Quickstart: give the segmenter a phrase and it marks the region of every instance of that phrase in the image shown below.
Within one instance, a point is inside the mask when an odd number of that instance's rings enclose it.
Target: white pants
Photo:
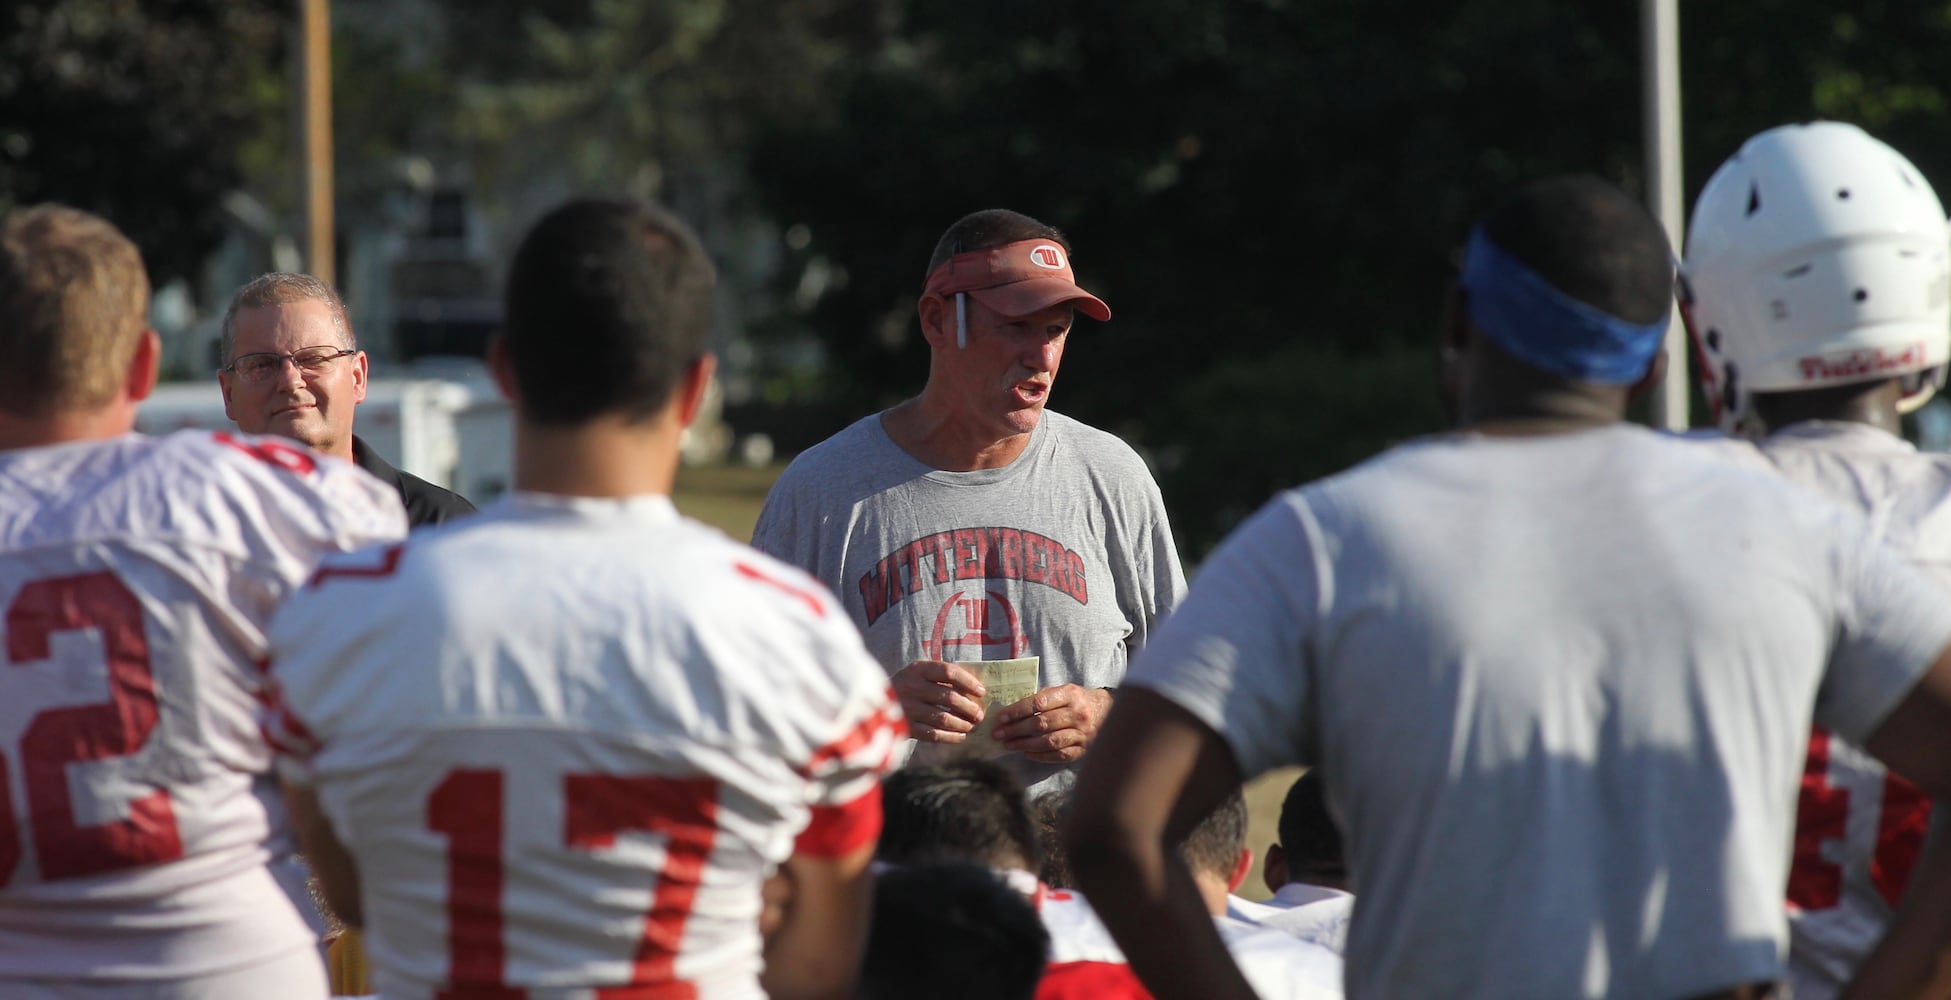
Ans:
[[[10,1000],[325,1000],[329,996],[326,974],[317,949],[302,948],[280,957],[246,967],[189,979],[142,981],[120,980],[28,980],[0,983],[0,995]]]

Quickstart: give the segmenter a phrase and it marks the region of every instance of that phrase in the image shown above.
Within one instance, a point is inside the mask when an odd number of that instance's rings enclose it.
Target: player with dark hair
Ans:
[[[1347,888],[1348,874],[1341,837],[1327,808],[1324,788],[1319,774],[1311,771],[1296,779],[1284,798],[1277,824],[1278,843],[1271,845],[1268,853],[1265,879],[1271,892],[1296,881],[1319,886]]]
[[[358,469],[277,440],[189,431],[153,439],[132,433],[137,405],[155,386],[161,342],[147,322],[150,288],[137,248],[111,223],[75,209],[44,205],[14,210],[0,221],[0,632],[8,662],[0,667],[0,995],[12,1000],[200,1000],[323,999],[328,988],[291,835],[269,776],[271,754],[257,728],[257,700],[269,694],[261,667],[266,624],[280,599],[301,586],[322,555],[402,536],[407,527],[396,497]]]
[[[1035,828],[1043,859],[1038,876],[1047,887],[1059,889],[1074,888],[1075,884],[1070,872],[1068,856],[1063,840],[1063,827],[1067,819],[1069,796],[1066,792],[1046,792],[1029,800],[1029,816]]]
[[[1268,846],[1263,868],[1263,881],[1273,896],[1263,903],[1234,899],[1231,910],[1236,915],[1322,945],[1341,955],[1345,950],[1347,928],[1352,912],[1353,896],[1348,891],[1348,873],[1340,835],[1328,811],[1320,771],[1311,769],[1293,782],[1284,798],[1277,825],[1278,842]]]
[[[1039,848],[1020,784],[996,761],[961,761],[947,766],[910,768],[895,772],[886,782],[886,825],[877,860],[892,867],[957,861],[987,866],[1030,900],[1050,932],[1050,970],[1037,994],[1043,1000],[1141,998],[1146,995],[1088,902],[1078,895],[1040,883],[1035,874]],[[1229,895],[1246,877],[1253,855],[1245,848],[1246,811],[1243,797],[1235,796],[1196,827],[1179,848],[1199,881],[1203,902],[1230,949],[1265,997],[1337,997],[1340,960],[1329,950],[1228,915]],[[1061,792],[1049,792],[1038,800],[1061,812]]]
[[[348,923],[365,925],[378,992],[391,1000],[452,995],[850,997],[867,916],[870,856],[880,821],[879,784],[903,725],[886,680],[829,594],[809,577],[679,516],[669,499],[683,431],[697,412],[714,362],[707,350],[714,269],[690,229],[664,210],[632,201],[578,200],[546,214],[521,241],[508,276],[505,331],[490,347],[490,370],[516,410],[516,489],[474,517],[417,533],[408,543],[328,562],[273,626],[271,671],[284,693],[270,728],[281,745],[288,795],[330,903]],[[762,900],[761,885],[777,867],[791,893]],[[759,918],[768,902],[776,929],[762,942]]]
[[[930,1000],[1029,1000],[1036,996],[1049,948],[1049,935],[1028,900],[990,869],[974,863],[937,861],[886,870],[876,877],[872,922],[861,973],[859,1000],[905,1000],[925,995]]]
[[[1234,910],[1239,901],[1233,894],[1251,870],[1252,854],[1245,844],[1248,815],[1244,799],[1237,790],[1188,831],[1174,852],[1190,874],[1202,910],[1233,960],[1261,999],[1277,997],[1299,1000],[1326,1000],[1341,997],[1342,960],[1328,948],[1246,920]],[[1039,1000],[1150,1000],[1150,996],[1089,900],[1069,891],[1047,892],[1039,909],[1052,935],[1051,966],[1038,993]]]
[[[933,255],[916,312],[931,355],[927,382],[918,396],[859,421],[796,458],[773,487],[755,527],[754,546],[809,571],[832,587],[893,681],[917,746],[916,763],[937,763],[961,753],[1004,754],[1034,791],[1048,785],[1083,755],[1096,733],[1129,658],[1183,593],[1183,578],[1159,490],[1141,459],[1122,440],[1046,409],[1076,312],[1108,321],[1109,307],[1074,281],[1068,241],[1054,228],[1013,211],[991,210],[968,215],[947,229]],[[985,662],[1002,660],[1031,675],[1002,681]]]
[[[1896,550],[1946,584],[1951,582],[1951,457],[1921,453],[1901,437],[1901,416],[1919,408],[1942,383],[1951,357],[1951,263],[1942,204],[1911,161],[1852,124],[1815,122],[1770,129],[1750,139],[1711,178],[1695,206],[1684,267],[1687,323],[1700,349],[1705,389],[1726,428],[1761,435],[1760,450],[1788,479],[1872,516]],[[1797,807],[1797,831],[1787,894],[1791,930],[1789,968],[1796,1000],[1827,1000],[1838,995],[1880,936],[1905,890],[1927,826],[1931,806],[1917,787],[1826,727],[1812,732]],[[1897,996],[1887,982],[1866,995]]]
[[[1244,778],[1290,762],[1318,767],[1350,843],[1359,895],[1348,939],[1348,992],[1362,996],[1754,998],[1777,991],[1788,927],[1778,898],[1789,869],[1791,800],[1811,715],[1937,792],[1951,790],[1951,626],[1938,585],[1885,548],[1862,516],[1792,488],[1741,444],[1668,435],[1622,422],[1631,392],[1656,376],[1671,303],[1671,258],[1659,225],[1632,197],[1597,179],[1570,176],[1524,185],[1472,231],[1442,342],[1461,431],[1401,445],[1345,473],[1280,495],[1234,533],[1203,566],[1197,586],[1139,660],[1077,788],[1070,838],[1076,875],[1159,1000],[1251,996],[1203,919],[1193,882],[1168,847]]]
[[[1037,872],[1042,862],[1041,847],[1023,802],[1023,785],[1007,770],[992,761],[964,760],[933,767],[910,767],[892,773],[883,785],[883,831],[876,849],[876,859],[891,864],[912,865],[944,860],[976,861],[998,869]]]

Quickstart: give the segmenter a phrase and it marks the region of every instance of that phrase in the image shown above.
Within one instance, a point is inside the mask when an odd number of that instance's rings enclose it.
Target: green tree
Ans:
[[[898,5],[892,39],[872,57],[838,67],[828,110],[782,122],[762,136],[752,161],[768,210],[811,235],[795,260],[834,279],[804,313],[836,363],[823,384],[859,412],[915,391],[927,368],[912,312],[932,240],[961,213],[1001,205],[1029,212],[1070,232],[1081,278],[1113,305],[1115,321],[1073,338],[1056,406],[1127,436],[1153,453],[1188,552],[1197,555],[1273,487],[1315,478],[1441,422],[1431,399],[1433,340],[1445,284],[1469,222],[1517,181],[1577,170],[1643,189],[1637,5],[1512,0],[1455,2],[1080,0],[1059,5],[1007,0],[967,6],[910,0]],[[1747,135],[1779,122],[1823,115],[1858,121],[1906,150],[1942,185],[1951,181],[1941,68],[1951,5],[1868,2],[1843,11],[1814,0],[1764,0],[1758,3],[1685,5],[1682,45],[1690,191]]]
[[[1423,384],[1389,385],[1386,378],[1426,370],[1444,279],[1468,218],[1511,181],[1567,162],[1630,177],[1637,126],[1636,51],[1608,41],[1632,30],[1631,10],[1537,2],[1416,5],[1415,13],[1391,17],[1371,3],[1032,2],[1007,0],[979,6],[909,3],[897,37],[876,59],[846,68],[835,112],[773,132],[754,161],[772,210],[812,232],[806,254],[844,270],[846,281],[809,312],[837,364],[832,386],[866,406],[913,390],[927,367],[912,312],[930,246],[941,229],[964,212],[1002,204],[1042,217],[1071,233],[1082,280],[1112,303],[1114,322],[1074,337],[1057,406],[1121,433],[1153,451],[1190,552],[1199,552],[1271,486],[1315,476],[1437,423]],[[1334,448],[1304,433],[1285,451],[1253,427],[1343,427],[1353,438]],[[1224,497],[1194,455],[1220,468],[1268,470]],[[1359,386],[1373,418],[1349,424],[1336,412]]]
[[[283,52],[283,5],[267,0],[16,0],[0,8],[0,206],[55,200],[96,212],[116,222],[140,246],[156,283],[191,274],[222,236],[219,202],[242,182],[242,157],[268,117],[282,114],[274,81]]]

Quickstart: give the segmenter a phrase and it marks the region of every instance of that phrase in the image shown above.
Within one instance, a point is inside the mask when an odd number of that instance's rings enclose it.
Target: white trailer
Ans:
[[[390,463],[430,482],[454,490],[480,506],[510,487],[513,477],[512,414],[488,378],[455,372],[456,377],[372,379],[365,400],[357,408],[354,431]],[[235,428],[225,413],[220,390],[214,378],[207,381],[165,383],[139,407],[137,430],[155,435],[186,428],[221,430]]]

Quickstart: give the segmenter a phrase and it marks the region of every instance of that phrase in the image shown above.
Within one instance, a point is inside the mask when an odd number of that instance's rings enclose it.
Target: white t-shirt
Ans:
[[[1134,666],[1130,682],[1158,690],[1219,732],[1248,776],[1288,762],[1319,765],[1346,838],[1357,896],[1347,953],[1350,996],[1605,997],[1684,996],[1780,976],[1787,925],[1779,897],[1788,872],[1789,825],[1811,714],[1849,739],[1865,739],[1951,639],[1938,587],[1880,546],[1861,517],[1786,486],[1742,445],[1672,437],[1624,424],[1568,434],[1508,439],[1461,433],[1400,446],[1348,473],[1279,496],[1232,536],[1203,567],[1190,596]]]
[[[759,884],[795,850],[834,857],[871,843],[879,828],[879,780],[904,725],[886,678],[831,595],[808,576],[679,516],[667,498],[577,499],[520,492],[468,519],[418,531],[405,543],[329,561],[273,622],[271,675],[281,691],[271,724],[286,779],[312,785],[330,824],[357,861],[374,987],[389,1000],[427,1000],[445,986],[523,988],[532,1000],[585,998],[594,987],[692,984],[703,997],[760,998]]]
[[[1908,880],[1930,818],[1930,802],[1916,786],[1892,773],[1858,747],[1819,727],[1812,734],[1797,807],[1798,821],[1789,881],[1790,969],[1796,1000],[1825,1000],[1838,995],[1881,936]],[[1760,443],[1761,450],[1790,480],[1866,514],[1895,551],[1951,587],[1951,456],[1921,453],[1897,435],[1860,423],[1813,421],[1791,425]]]
[[[322,554],[403,536],[407,527],[396,495],[361,470],[276,440],[188,431],[160,438],[139,436],[0,452],[0,622],[8,664],[0,669],[0,979],[183,980],[265,962],[317,941],[293,901],[304,887],[257,724],[265,625],[277,603],[303,583]]]
[[[1347,929],[1352,917],[1354,898],[1351,893],[1323,886],[1294,882],[1283,886],[1268,900],[1257,902],[1234,897],[1229,900],[1229,915],[1290,934],[1302,940],[1321,945],[1338,954],[1345,954]]]
[[[1036,902],[1039,914],[1050,936],[1050,958],[1037,995],[1038,1000],[1147,1000],[1151,996],[1129,967],[1125,957],[1084,896],[1059,890],[1044,892]],[[1214,920],[1226,947],[1261,1000],[1338,1000],[1341,996],[1342,960],[1327,949],[1231,916],[1215,916]]]

